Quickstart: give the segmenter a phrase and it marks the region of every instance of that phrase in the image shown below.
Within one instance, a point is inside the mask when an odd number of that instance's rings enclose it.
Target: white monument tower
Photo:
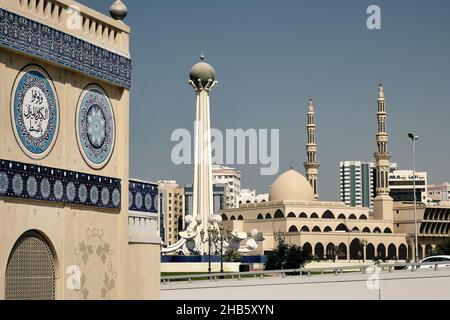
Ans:
[[[378,150],[374,155],[376,162],[376,191],[377,195],[374,201],[374,219],[393,221],[393,200],[390,196],[389,179],[391,155],[388,150],[388,145],[389,135],[387,132],[387,116],[384,89],[380,83],[378,93],[378,105],[377,120],[378,124],[377,137],[377,142]]]
[[[215,77],[215,71],[213,67],[204,61],[205,57],[201,55],[201,61],[193,66],[190,73],[190,84],[194,89],[196,93],[196,111],[195,134],[195,159],[193,199],[193,217],[197,224],[197,243],[199,243],[200,235],[202,231],[208,236],[208,230],[217,229],[217,224],[221,222],[221,216],[214,216],[213,205],[212,161],[211,154],[211,135],[210,112],[210,102],[209,93],[216,84]],[[204,254],[207,249],[206,245],[200,247],[199,254]]]
[[[201,61],[193,66],[190,73],[190,84],[194,89],[196,93],[195,150],[193,202],[193,214],[185,216],[186,230],[179,233],[181,238],[176,244],[161,248],[161,252],[164,254],[172,253],[180,250],[185,254],[198,254],[203,255],[209,252],[209,248],[207,238],[211,239],[212,233],[215,230],[217,239],[217,233],[222,219],[220,215],[215,215],[213,209],[213,192],[212,171],[210,105],[209,93],[217,83],[215,80],[215,71],[213,67],[204,61],[205,58],[202,54]],[[248,253],[256,250],[264,239],[261,233],[254,229],[250,236],[246,233],[236,229],[231,232],[231,240],[223,240],[223,250],[237,250],[240,252]],[[216,243],[212,243],[213,249],[210,251],[215,253]],[[241,241],[246,241],[245,246],[241,246]]]
[[[307,143],[306,147],[307,155],[307,162],[303,163],[306,171],[306,178],[310,183],[314,191],[316,201],[319,199],[317,182],[320,164],[317,158],[317,149],[316,134],[315,114],[314,107],[312,99],[309,99],[307,118]]]

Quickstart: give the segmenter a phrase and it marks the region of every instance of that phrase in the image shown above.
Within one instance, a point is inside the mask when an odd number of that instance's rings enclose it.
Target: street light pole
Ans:
[[[362,247],[362,251],[363,263],[365,263],[366,257],[366,247],[368,243],[368,241],[364,239],[359,240],[360,242],[360,246]]]
[[[223,263],[223,250],[224,232],[224,228],[222,224],[219,229],[220,241],[221,245],[220,249],[221,263],[220,272],[222,273],[224,272]]]
[[[417,215],[417,207],[416,186],[416,169],[415,148],[415,142],[420,138],[413,133],[409,133],[408,136],[411,139],[412,143],[412,150],[413,172],[413,180],[414,202],[414,214],[415,236],[415,249],[416,263],[420,262],[419,261],[418,248],[418,236]]]
[[[224,268],[223,249],[223,242],[226,241],[230,241],[231,239],[231,229],[229,226],[225,232],[225,229],[222,224],[219,228],[219,232],[218,234],[220,237],[220,251],[221,263],[220,272],[223,273],[224,273]],[[226,235],[225,233],[226,231]]]
[[[201,242],[204,243],[208,242],[208,274],[211,274],[211,240],[211,230],[208,230],[208,236],[205,240],[205,231],[203,230],[202,229],[200,233],[201,237]]]

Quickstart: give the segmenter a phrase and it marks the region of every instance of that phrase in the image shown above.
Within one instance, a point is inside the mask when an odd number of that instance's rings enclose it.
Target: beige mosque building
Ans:
[[[403,203],[394,203],[389,194],[389,171],[391,155],[388,150],[387,116],[384,89],[380,84],[378,95],[377,106],[378,128],[377,139],[378,151],[374,154],[377,168],[376,186],[377,196],[374,200],[373,213],[369,208],[351,207],[339,202],[328,202],[319,200],[318,185],[319,162],[317,158],[317,145],[315,137],[315,112],[312,100],[309,101],[307,117],[307,160],[305,164],[306,177],[292,169],[280,175],[270,187],[269,202],[242,204],[239,209],[228,209],[221,212],[225,227],[244,231],[248,233],[255,229],[263,233],[264,239],[259,255],[274,249],[280,240],[298,245],[320,259],[359,261],[371,260],[376,257],[392,261],[415,260],[414,235],[413,204]],[[417,211],[418,218],[419,258],[431,254],[438,243],[450,235],[450,207],[428,207],[420,205]]]
[[[157,198],[157,185],[129,179],[129,129],[131,74],[131,62],[129,48],[130,29],[122,20],[128,11],[121,1],[116,1],[111,8],[111,18],[71,0],[0,0],[0,111],[0,244],[0,299],[38,300],[47,299],[158,299],[160,276],[160,238],[158,233]]]

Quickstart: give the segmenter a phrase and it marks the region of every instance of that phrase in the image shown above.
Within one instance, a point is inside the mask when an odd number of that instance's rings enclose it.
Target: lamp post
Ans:
[[[201,237],[201,242],[204,243],[208,243],[208,273],[211,274],[211,243],[214,242],[213,236],[214,237],[216,237],[216,230],[212,229],[208,229],[208,236],[205,240],[205,231],[202,229],[200,233]]]
[[[413,172],[413,181],[414,203],[414,215],[415,237],[415,263],[419,262],[418,249],[418,236],[417,215],[417,207],[416,186],[416,169],[415,148],[415,142],[420,138],[413,133],[409,133],[408,136],[411,139],[412,143],[412,150]]]
[[[365,263],[366,253],[365,247],[367,246],[368,242],[368,241],[364,239],[360,239],[359,241],[362,248],[363,263]]]
[[[224,239],[225,237],[224,233],[224,229],[223,225],[221,225],[219,231],[220,229],[220,245],[221,243],[220,249],[221,263],[221,267],[220,272],[222,273],[224,272],[223,263],[223,244],[224,240],[227,241],[229,241],[231,232],[231,228],[229,227],[226,232],[227,232],[226,239]]]
[[[407,243],[408,247],[409,248],[415,248],[414,245],[414,234],[412,233],[408,233],[406,236]],[[409,261],[407,262],[411,262],[413,260],[411,256],[412,253],[411,250],[408,249],[407,252],[407,257]]]

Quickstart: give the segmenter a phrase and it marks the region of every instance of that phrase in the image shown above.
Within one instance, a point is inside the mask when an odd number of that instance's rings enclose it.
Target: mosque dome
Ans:
[[[292,169],[279,176],[272,185],[269,196],[269,201],[282,201],[286,200],[293,201],[314,201],[315,199],[313,188],[306,178],[298,172]]]
[[[110,14],[113,19],[118,20],[122,20],[127,16],[128,12],[128,10],[125,4],[120,0],[117,0],[111,5],[110,10]]]
[[[205,62],[204,63],[205,57],[204,55],[200,56],[201,61],[193,66],[190,73],[190,80],[192,80],[197,86],[199,78],[201,81],[203,86],[207,85],[209,80],[210,80],[214,81],[216,76],[214,68],[209,64]]]

